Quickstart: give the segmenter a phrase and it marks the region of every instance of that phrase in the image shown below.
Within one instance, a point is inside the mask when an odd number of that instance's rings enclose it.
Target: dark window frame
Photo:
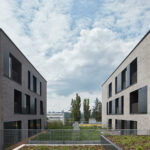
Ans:
[[[112,81],[108,86],[108,98],[112,97]]]

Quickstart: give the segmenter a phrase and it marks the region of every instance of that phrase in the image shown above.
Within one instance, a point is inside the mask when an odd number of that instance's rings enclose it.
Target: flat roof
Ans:
[[[129,56],[136,48],[146,37],[150,32],[150,29],[143,37],[136,45],[131,51],[119,65],[112,73],[106,80],[102,85],[103,86],[108,80],[115,72],[123,63]]]
[[[24,57],[31,65],[38,73],[47,83],[46,79],[40,74],[40,73],[34,66],[27,58],[23,53],[22,51],[21,53],[21,51],[16,45],[9,37],[3,30],[4,29],[0,28],[0,32],[1,30],[11,42],[18,50]]]

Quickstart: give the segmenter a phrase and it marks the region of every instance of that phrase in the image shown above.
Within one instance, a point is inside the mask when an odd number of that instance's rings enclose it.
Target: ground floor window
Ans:
[[[15,144],[20,141],[21,141],[21,136],[22,138],[21,133],[21,129],[20,131],[21,127],[21,121],[13,121],[9,122],[4,122],[4,140],[3,144],[4,142],[4,147],[7,147],[11,145]]]
[[[137,130],[136,132],[137,128],[137,121],[127,120],[117,120],[116,118],[115,123],[115,128],[118,129],[122,129],[121,132],[121,134],[132,134],[136,135]]]
[[[111,129],[112,129],[112,119],[108,119],[108,128]]]
[[[41,129],[41,119],[36,119],[38,120],[28,120],[28,135],[29,137],[41,131],[38,129]]]

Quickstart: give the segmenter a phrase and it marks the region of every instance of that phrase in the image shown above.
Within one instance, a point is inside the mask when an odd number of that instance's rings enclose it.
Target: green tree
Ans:
[[[96,119],[96,121],[101,121],[102,117],[102,105],[101,100],[100,102],[98,98],[97,97],[95,101],[95,106],[93,107],[92,116],[92,117]]]
[[[80,121],[81,117],[81,113],[80,109],[81,105],[81,99],[79,95],[77,93],[76,95],[76,99],[72,99],[71,104],[71,114],[73,123],[75,121]]]
[[[84,117],[85,121],[89,121],[90,116],[90,112],[89,99],[84,99],[83,105]]]

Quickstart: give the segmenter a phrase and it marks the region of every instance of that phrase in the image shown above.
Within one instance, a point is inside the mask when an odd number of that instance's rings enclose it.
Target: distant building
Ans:
[[[60,121],[61,121],[64,125],[65,121],[64,115],[65,117],[64,112],[49,112],[47,115],[48,120],[49,122]]]
[[[96,119],[94,118],[89,118],[89,124],[95,124],[96,123]]]
[[[25,129],[25,131],[31,131],[27,129],[44,129],[46,126],[46,107],[47,109],[46,103],[47,95],[46,97],[47,82],[31,63],[29,61],[4,32],[1,28],[0,30],[0,131],[6,130],[13,129],[17,131],[16,129]],[[25,137],[31,136],[30,132],[24,133],[26,132],[17,132],[16,137],[14,135],[4,131],[4,137],[0,135],[0,149],[2,149],[3,142],[7,144],[8,138],[11,143],[11,135],[16,141],[19,141]]]

